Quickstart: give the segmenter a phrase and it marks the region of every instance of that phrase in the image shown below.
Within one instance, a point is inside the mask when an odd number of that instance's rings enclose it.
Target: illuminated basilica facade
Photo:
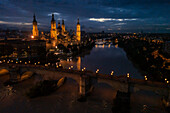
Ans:
[[[71,34],[65,29],[65,24],[63,19],[62,21],[62,25],[60,25],[60,21],[58,21],[58,24],[56,28],[56,22],[54,18],[54,14],[52,14],[51,24],[50,37],[51,42],[52,46],[53,47],[57,46],[59,44],[63,44],[64,46],[76,44],[80,44],[81,42],[81,32],[79,20],[78,18],[77,22],[77,26],[76,35],[73,34],[75,33]],[[32,29],[33,36],[34,36],[38,37],[39,35],[38,33],[37,22],[35,18],[35,14],[34,16],[33,23],[33,31]]]

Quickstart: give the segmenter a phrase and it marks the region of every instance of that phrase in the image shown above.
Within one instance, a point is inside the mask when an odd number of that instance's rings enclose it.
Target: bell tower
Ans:
[[[39,31],[38,30],[36,18],[34,13],[33,20],[33,24],[32,35],[35,37],[39,36]]]
[[[64,20],[62,20],[62,35],[64,35],[65,31],[65,27]]]
[[[51,38],[52,38],[56,39],[57,37],[56,22],[54,18],[54,14],[52,14],[51,26],[50,35],[51,33]]]
[[[78,17],[77,24],[77,29],[76,36],[78,41],[81,42],[81,31],[80,26],[79,19]]]

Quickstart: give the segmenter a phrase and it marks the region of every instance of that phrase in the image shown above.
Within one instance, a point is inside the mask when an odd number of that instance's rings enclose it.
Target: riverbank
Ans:
[[[148,79],[158,81],[165,82],[165,78],[170,79],[168,75],[168,74],[170,71],[166,69],[166,67],[164,65],[164,60],[159,56],[155,56],[155,51],[161,51],[162,46],[161,44],[149,43],[149,42],[137,39],[128,39],[124,40],[120,40],[119,43],[119,47],[123,48],[127,55],[130,60],[136,65],[137,65],[138,69],[141,70],[143,76],[147,76]]]

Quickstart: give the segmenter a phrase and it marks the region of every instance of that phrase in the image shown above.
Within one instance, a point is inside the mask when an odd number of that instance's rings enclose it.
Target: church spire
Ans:
[[[62,25],[64,25],[64,20],[62,18]]]
[[[32,33],[34,37],[35,37],[39,36],[39,32],[37,27],[37,23],[35,14],[34,13],[33,20],[33,26]]]
[[[50,21],[55,21],[54,18],[54,14],[52,14],[52,20]]]
[[[34,12],[33,21],[33,22],[37,22],[36,19],[35,13]]]
[[[77,20],[77,24],[81,24],[79,22],[79,17]]]
[[[76,33],[77,39],[80,43],[81,41],[81,30],[79,20],[79,19],[78,17],[77,24],[77,31]]]
[[[58,20],[58,27],[60,27],[60,20]]]

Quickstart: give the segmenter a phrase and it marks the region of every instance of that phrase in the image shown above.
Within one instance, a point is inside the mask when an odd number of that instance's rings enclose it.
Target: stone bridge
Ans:
[[[161,96],[163,96],[167,97],[167,100],[170,101],[170,93],[169,84],[159,82],[144,80],[139,79],[127,78],[126,76],[120,77],[121,76],[116,76],[106,75],[98,73],[94,73],[90,71],[81,71],[69,69],[58,68],[50,66],[34,65],[15,64],[1,64],[0,67],[0,69],[4,68],[8,70],[9,70],[10,74],[14,76],[13,78],[17,77],[16,73],[21,73],[27,71],[31,71],[38,74],[43,75],[51,75],[59,77],[57,78],[65,77],[70,78],[76,81],[79,86],[79,94],[81,95],[85,95],[88,93],[92,86],[96,85],[97,84],[102,83],[106,84],[110,86],[114,89],[118,91],[118,90],[122,92],[136,92],[141,90],[150,91],[151,91]],[[62,75],[57,74],[58,72],[65,73],[73,73],[71,74],[66,74]],[[13,66],[15,66],[15,68],[10,68]],[[18,69],[20,71],[14,71]]]

